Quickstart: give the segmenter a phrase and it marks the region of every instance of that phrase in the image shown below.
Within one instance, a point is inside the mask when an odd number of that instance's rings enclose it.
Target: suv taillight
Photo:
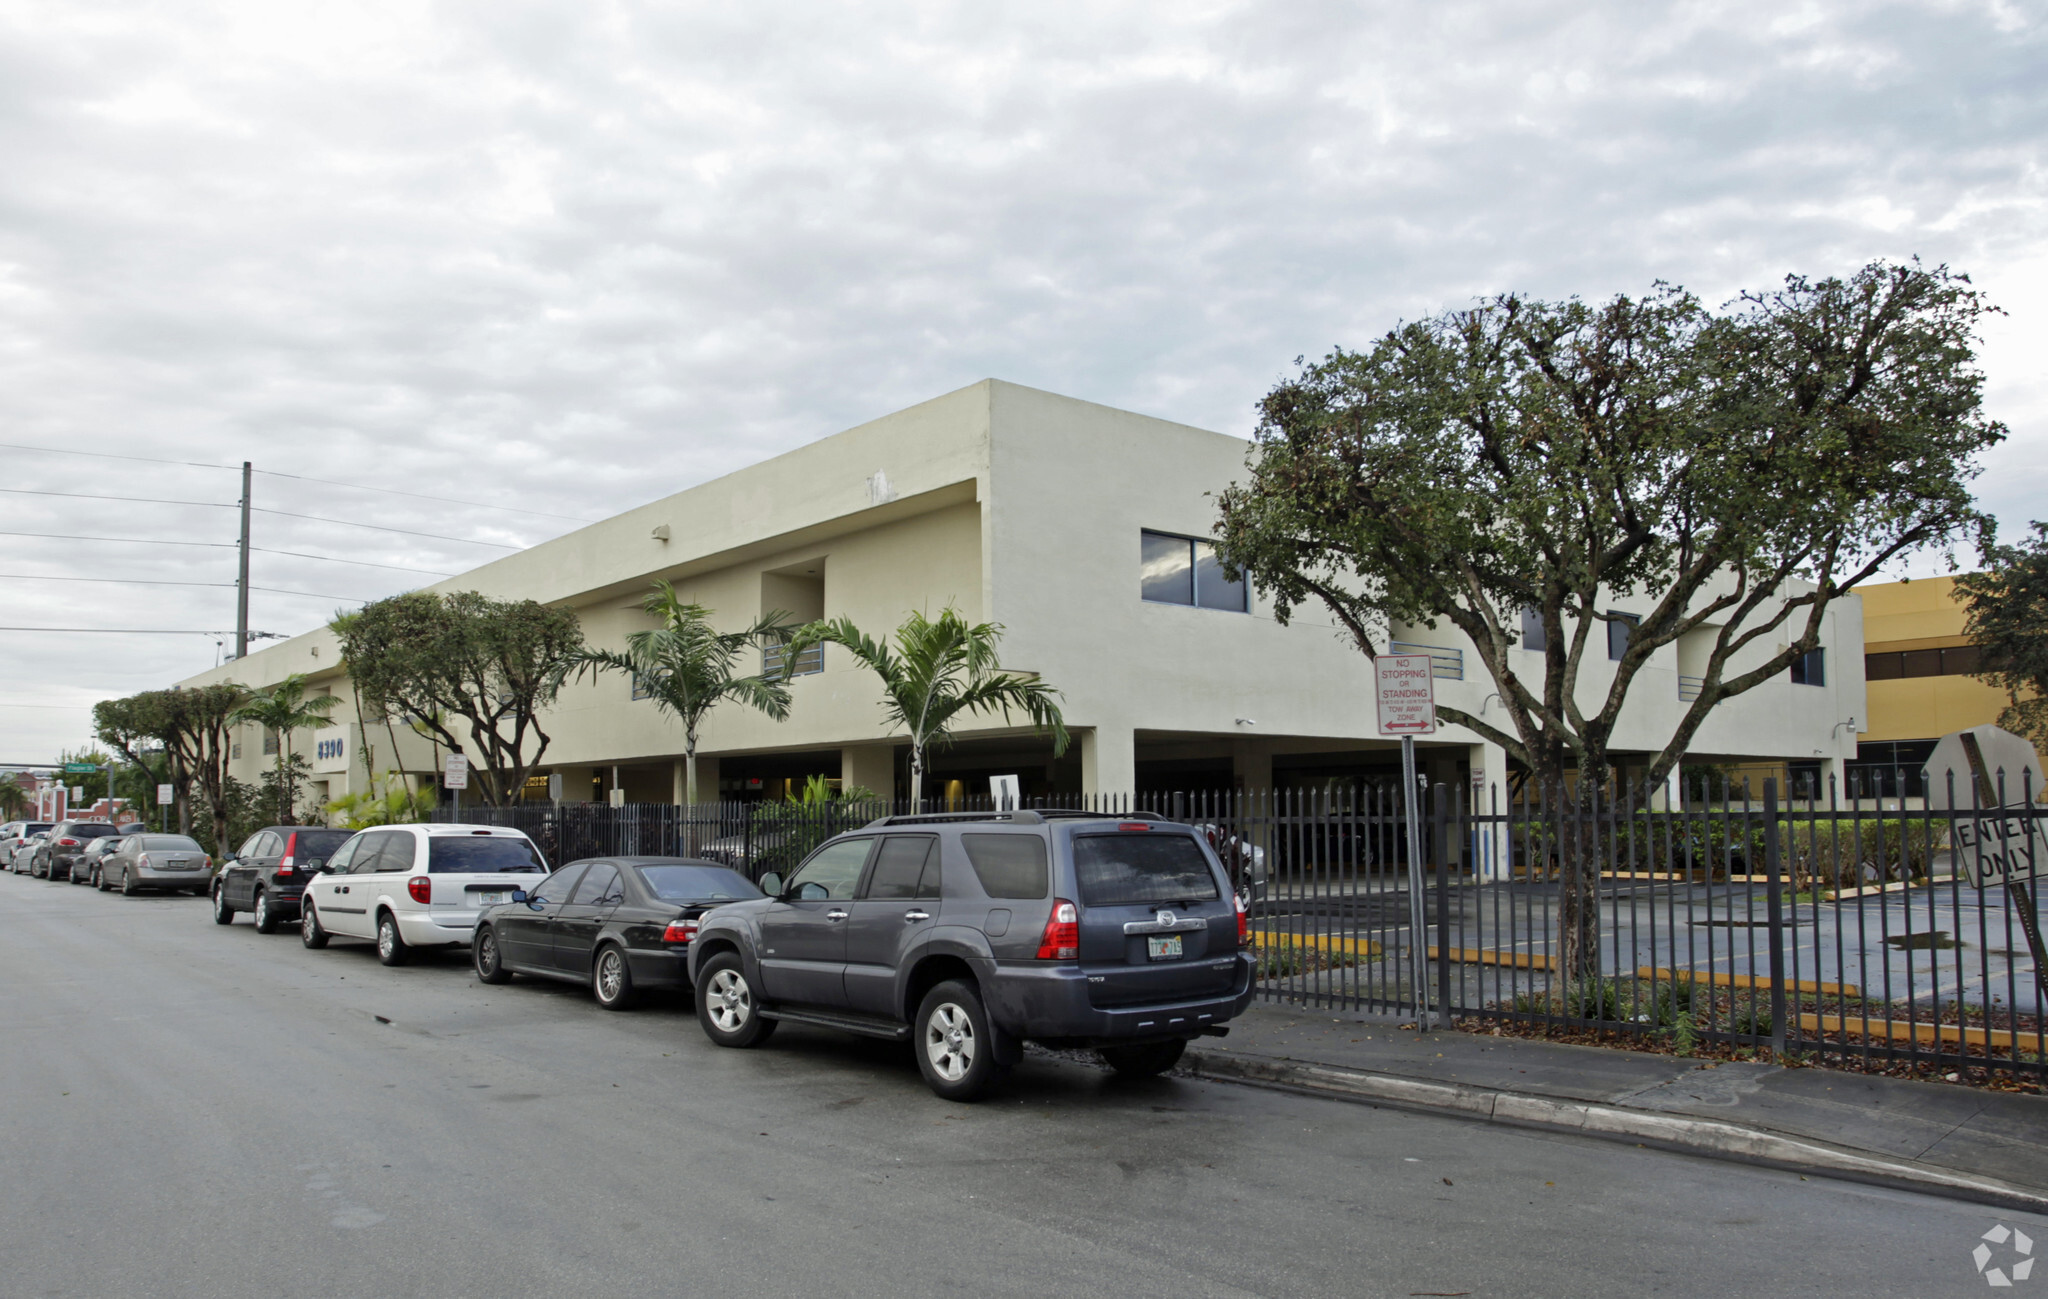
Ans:
[[[296,831],[287,838],[286,850],[279,863],[280,873],[289,873],[295,865],[296,843]]]
[[[662,941],[666,943],[691,943],[696,936],[699,928],[697,918],[679,917],[669,923],[663,935]]]
[[[1243,948],[1251,946],[1251,935],[1248,912],[1243,895],[1233,895],[1236,913],[1238,947]]]
[[[59,846],[79,846],[80,841],[70,837],[65,837],[58,840]]]
[[[407,886],[409,894],[414,901],[423,904],[429,904],[431,900],[432,889],[430,877],[425,875],[416,875],[409,878]]]
[[[1075,904],[1065,899],[1056,899],[1043,933],[1035,959],[1069,961],[1078,959],[1078,913]]]

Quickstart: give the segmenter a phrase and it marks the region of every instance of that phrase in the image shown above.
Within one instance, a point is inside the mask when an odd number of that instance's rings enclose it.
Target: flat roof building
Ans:
[[[639,604],[658,577],[735,629],[776,608],[802,619],[847,617],[877,638],[893,631],[908,612],[954,606],[971,619],[1003,624],[1003,666],[1036,673],[1059,691],[1075,744],[1061,759],[1018,718],[970,717],[953,745],[931,753],[927,794],[986,794],[989,775],[1018,774],[1025,794],[1318,786],[1397,770],[1396,744],[1377,735],[1369,665],[1319,608],[1302,608],[1285,627],[1245,587],[1225,581],[1209,549],[1217,492],[1245,474],[1246,440],[989,379],[634,509],[430,587],[574,608],[591,643],[614,646],[649,623]],[[714,710],[701,733],[699,791],[725,798],[771,796],[817,776],[890,794],[906,789],[905,744],[882,728],[877,683],[835,646],[791,681],[792,712],[781,724],[736,704]],[[1831,773],[1855,754],[1856,721],[1865,717],[1860,603],[1851,596],[1830,607],[1822,654],[1809,673],[1764,685],[1716,710],[1694,744],[1703,761],[1788,763]],[[550,741],[540,770],[561,774],[565,799],[600,799],[617,787],[628,802],[682,800],[681,728],[617,674],[570,684],[543,721]],[[321,628],[190,679],[265,685],[299,672],[342,698],[335,725],[297,743],[312,758],[316,793],[333,798],[365,783],[334,635]],[[1689,665],[1683,644],[1663,651],[1640,676],[1614,744],[1618,752],[1655,750],[1684,709]],[[1493,690],[1468,645],[1447,629],[1392,627],[1391,639],[1435,656],[1439,699],[1484,714]],[[1451,726],[1423,745],[1431,779],[1498,783],[1508,767],[1499,749]],[[417,737],[372,728],[378,766],[430,772],[434,756]],[[253,783],[266,766],[253,730],[241,745],[235,774]],[[1587,698],[1606,683],[1589,669]]]

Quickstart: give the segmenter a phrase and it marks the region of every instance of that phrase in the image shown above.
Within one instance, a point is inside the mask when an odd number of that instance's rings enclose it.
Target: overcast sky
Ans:
[[[989,375],[1236,434],[1292,361],[1496,290],[1595,297],[1674,280],[1717,302],[1744,288],[1911,255],[1964,268],[2009,311],[1985,339],[1992,411],[2013,428],[1980,484],[2009,533],[2048,513],[2048,190],[2044,5],[2009,3],[1227,3],[646,5],[583,0],[308,5],[0,0],[0,442],[258,469],[253,626],[297,634],[348,604],[392,593],[531,543]],[[0,493],[0,530],[212,543],[180,547],[6,537],[4,625],[232,629],[233,510]],[[213,637],[0,633],[0,761],[46,760],[86,737],[92,700],[167,684],[216,661]],[[239,495],[233,470],[0,450],[6,488],[227,504]],[[474,507],[304,482],[308,476],[480,502]],[[309,521],[308,514],[467,539],[448,541]],[[84,577],[214,585],[71,583]],[[274,553],[349,556],[387,569]]]

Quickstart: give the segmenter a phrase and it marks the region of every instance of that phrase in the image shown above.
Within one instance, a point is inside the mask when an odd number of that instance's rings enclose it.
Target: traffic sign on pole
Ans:
[[[453,790],[465,789],[468,785],[469,765],[465,756],[459,753],[451,753],[446,756],[444,764],[444,787]]]
[[[1429,655],[1383,655],[1374,659],[1374,669],[1379,730],[1382,734],[1401,735],[1433,734],[1437,727],[1434,710],[1432,661]]]
[[[174,788],[172,784],[158,784],[156,788],[156,800],[159,806],[169,806],[175,803]]]

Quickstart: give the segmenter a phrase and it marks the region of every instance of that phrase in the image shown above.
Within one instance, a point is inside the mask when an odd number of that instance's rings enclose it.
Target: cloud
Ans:
[[[0,5],[0,394],[8,441],[258,468],[502,504],[479,510],[258,475],[259,545],[452,572],[501,551],[300,520],[308,514],[522,545],[572,525],[511,509],[597,518],[990,374],[1235,433],[1291,360],[1498,289],[1597,296],[1672,279],[1708,296],[1913,254],[1967,268],[2010,312],[1986,341],[1993,408],[2015,428],[1982,485],[2010,529],[2043,508],[2043,391],[2044,43],[2039,9],[2008,4],[1083,4],[701,7],[624,3],[214,4]],[[111,694],[169,681],[213,660],[205,637],[7,637],[0,703]],[[0,581],[18,624],[231,627],[230,590]],[[233,501],[234,471],[3,453],[7,486]],[[231,541],[232,511],[4,497],[4,529]],[[7,539],[11,573],[231,581],[227,551]],[[321,596],[256,595],[258,627],[302,631],[340,602],[401,590],[407,574],[260,554],[256,585]],[[0,713],[0,725],[38,754],[71,737],[48,712]]]

